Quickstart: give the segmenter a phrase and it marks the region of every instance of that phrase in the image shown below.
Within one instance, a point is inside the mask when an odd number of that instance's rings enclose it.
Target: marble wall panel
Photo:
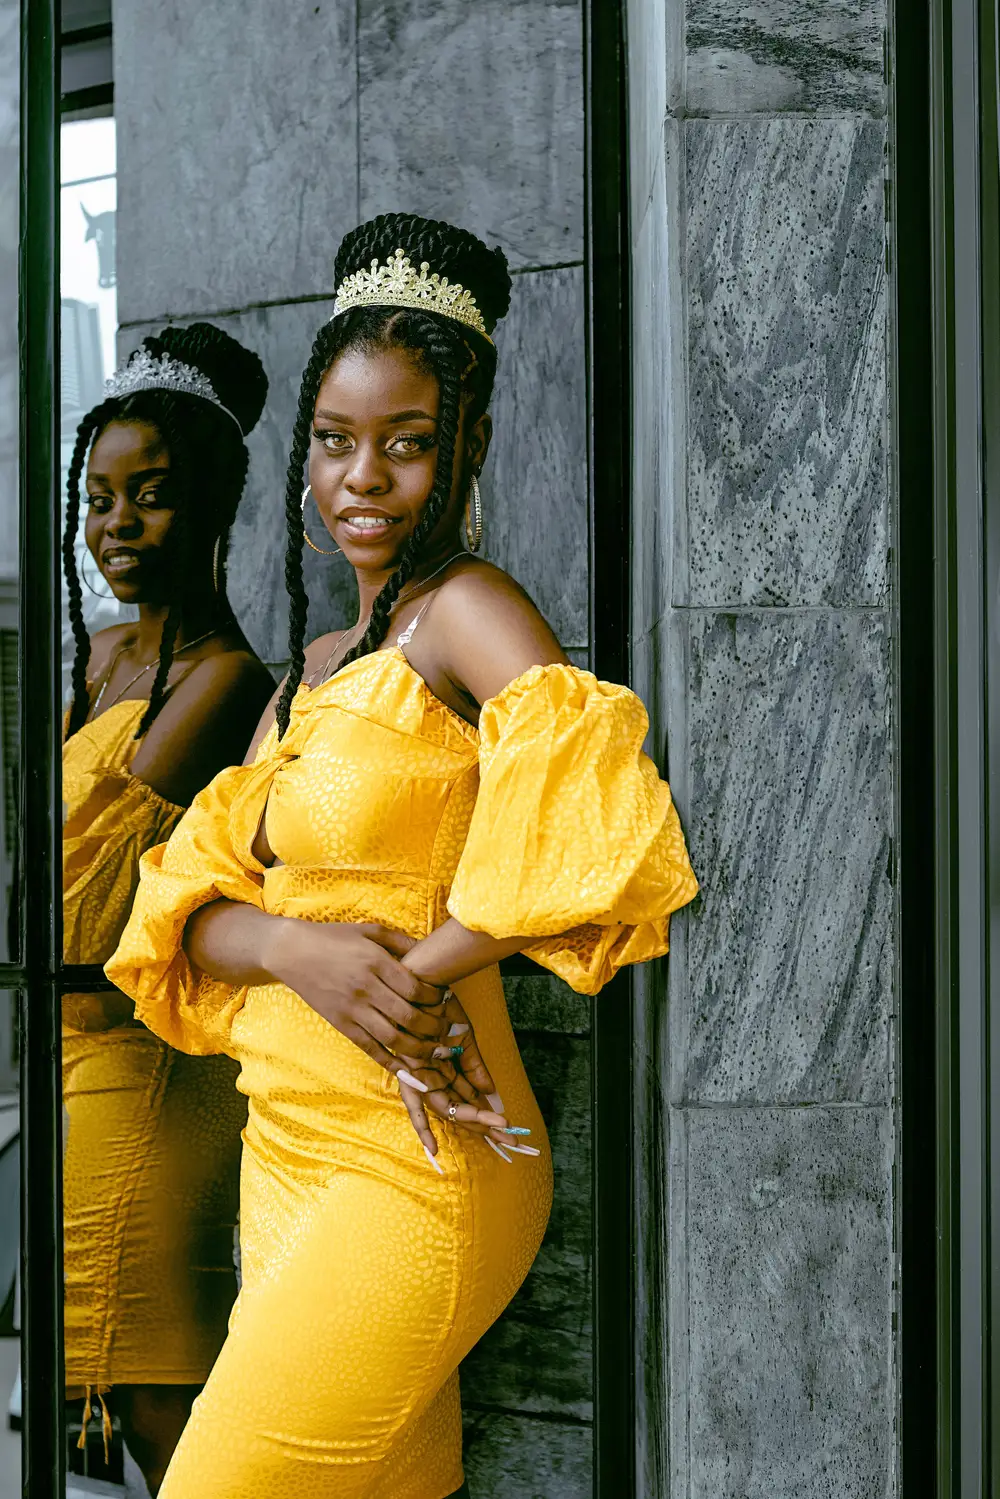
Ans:
[[[885,312],[883,257],[883,121],[794,118],[751,123],[688,121],[686,128],[688,355],[688,579],[678,574],[677,602],[697,604],[880,604],[886,597],[887,530]]]
[[[555,1175],[555,1191],[552,1215],[541,1250],[525,1282],[502,1318],[489,1330],[463,1365],[463,1391],[470,1404],[590,1419],[592,1414],[591,1223],[591,1080],[589,1039],[522,1031],[518,1043],[550,1137]],[[528,1158],[515,1158],[511,1168],[530,1173],[533,1162]]]
[[[0,578],[12,578],[17,571],[19,404],[18,309],[19,180],[19,101],[20,7],[10,0],[2,0],[0,7]]]
[[[292,0],[276,9],[271,0],[244,0],[238,9],[190,0],[140,0],[115,7],[115,110],[118,123],[118,307],[122,324],[332,291],[333,254],[340,237],[358,220],[355,7],[332,0]]]
[[[465,1467],[471,1494],[490,1499],[587,1499],[592,1490],[592,1464],[593,1432],[588,1424],[553,1421],[508,1413],[480,1412],[466,1408],[465,1433]]]
[[[516,1032],[560,1033],[584,1037],[591,1033],[591,1000],[574,992],[569,986],[539,968],[536,976],[504,976],[503,985],[509,1013]]]
[[[666,0],[647,0],[642,4],[625,5],[626,50],[630,101],[629,157],[631,213],[634,224],[645,216],[661,151],[663,121],[667,112],[668,90],[668,8],[671,16],[684,12],[682,6],[667,5]],[[672,62],[683,57],[683,48],[671,47],[669,55]]]
[[[893,1312],[891,1198],[893,1149],[891,1112],[886,1109],[824,1108],[768,1110],[696,1110],[686,1113],[687,1324],[675,1329],[686,1362],[684,1448],[674,1456],[685,1481],[676,1490],[694,1499],[882,1499],[893,1492],[894,1432],[890,1325]]]
[[[565,647],[585,647],[588,642],[588,575],[589,563],[583,270],[577,267],[515,276],[510,313],[497,330],[498,376],[493,406],[494,438],[482,484],[486,531],[484,554],[511,573],[532,596]]]
[[[744,114],[789,111],[864,111],[880,113],[884,110],[883,37],[886,19],[884,0],[688,0],[686,23],[687,69],[687,109],[693,113]]]
[[[541,266],[583,259],[583,127],[582,18],[579,0],[440,0],[360,0],[358,38],[361,218],[396,210],[455,221],[505,250],[513,266]]]
[[[681,804],[701,893],[685,920],[685,970],[673,1008],[675,1102],[886,1102],[891,1085],[888,1042],[893,976],[892,954],[890,668],[887,621],[875,611],[764,612],[743,615],[696,612],[677,626],[670,649],[687,685],[686,790]]]

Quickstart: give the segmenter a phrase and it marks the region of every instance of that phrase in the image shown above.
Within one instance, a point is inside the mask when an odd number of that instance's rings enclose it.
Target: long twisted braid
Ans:
[[[192,491],[188,449],[184,439],[183,415],[176,409],[177,401],[169,392],[159,419],[159,428],[164,444],[171,456],[170,480],[172,489],[180,499],[169,534],[170,602],[161,630],[157,668],[150,689],[148,703],[134,736],[139,739],[147,732],[163,704],[183,609],[183,575],[188,559],[190,528],[190,498]]]
[[[69,616],[75,645],[72,679],[73,696],[66,735],[74,734],[83,724],[89,710],[87,675],[90,652],[90,639],[83,613],[82,589],[76,563],[75,546],[80,514],[80,482],[86,457],[92,437],[104,423],[106,410],[118,403],[105,402],[86,415],[79,425],[67,479],[67,504],[62,546],[63,569],[68,591]]]
[[[316,401],[325,373],[345,349],[407,348],[437,377],[440,391],[435,479],[424,511],[408,540],[396,568],[376,598],[362,640],[345,655],[341,666],[377,650],[386,637],[394,604],[419,565],[424,548],[449,503],[463,401],[473,421],[487,408],[496,372],[496,352],[491,342],[463,325],[431,312],[383,306],[352,310],[333,319],[317,335],[301,386],[286,483],[286,583],[290,597],[289,672],[276,712],[280,738],[287,730],[292,702],[303,677],[307,602],[302,573],[303,532],[301,492]],[[490,250],[472,235],[443,222],[396,214],[381,216],[348,234],[340,248],[335,267],[335,283],[375,259],[384,261],[401,246],[417,264],[426,260],[435,271],[472,289],[489,328],[506,313],[510,298],[510,280],[502,250]]]
[[[291,704],[301,682],[304,668],[304,649],[308,602],[303,577],[304,524],[302,510],[302,485],[312,428],[315,404],[325,371],[336,356],[336,334],[333,324],[327,323],[317,335],[302,379],[286,480],[285,504],[287,537],[285,567],[285,581],[290,603],[288,649],[290,663],[287,678],[276,709],[279,737],[283,736],[289,724]]]

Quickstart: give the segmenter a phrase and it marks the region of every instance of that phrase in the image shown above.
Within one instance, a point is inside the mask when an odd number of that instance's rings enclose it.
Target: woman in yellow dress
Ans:
[[[274,684],[241,635],[225,597],[225,539],[244,487],[249,459],[244,439],[262,411],[268,383],[258,358],[210,324],[152,337],[110,380],[107,398],[81,422],[70,470],[64,558],[76,652],[64,751],[64,949],[67,962],[101,963],[112,954],[131,910],[142,852],[166,838],[195,794],[220,768],[241,757]],[[236,1287],[232,1253],[244,1101],[235,1089],[235,1068],[228,1058],[193,1058],[175,1052],[134,1019],[132,1002],[114,993],[66,995],[63,1018],[63,1089],[67,1126],[64,1171],[66,1382],[69,1396],[85,1395],[84,1426],[98,1400],[108,1436],[107,1391],[130,1449],[155,1494],[198,1388],[203,1384],[221,1344]],[[138,606],[138,621],[87,636],[75,552],[85,462],[86,547],[117,600]]]
[[[237,1057],[249,1106],[241,1182],[242,1287],[225,1344],[168,1469],[162,1499],[428,1499],[463,1493],[458,1364],[509,1302],[536,1256],[550,1210],[551,1164],[542,1121],[517,1052],[496,963],[523,950],[583,993],[595,994],[619,966],[665,952],[669,915],[697,889],[669,791],[641,750],[648,719],[634,694],[573,667],[518,584],[474,555],[483,529],[478,483],[492,433],[487,409],[497,360],[490,334],[510,302],[505,257],[451,225],[388,214],[348,234],[337,257],[335,316],[318,334],[303,380],[287,481],[292,666],[244,766],[222,774],[194,803],[166,844],[145,855],[134,912],[108,970],[150,1028],[178,1048]],[[330,551],[315,514],[356,570],[361,604],[356,627],[303,648],[302,542]],[[405,992],[385,952],[389,928],[400,930],[401,969],[435,990]],[[447,992],[448,1045],[426,1032]],[[524,495],[515,503],[544,508],[544,495]]]

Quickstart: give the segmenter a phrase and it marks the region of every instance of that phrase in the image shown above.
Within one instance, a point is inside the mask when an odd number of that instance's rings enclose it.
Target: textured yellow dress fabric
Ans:
[[[247,1106],[235,1087],[237,1067],[226,1057],[196,1058],[179,1053],[131,1018],[131,1001],[116,993],[64,996],[62,1042],[63,1096],[67,1122],[64,1185],[66,1380],[69,1391],[135,1383],[199,1384],[205,1380],[221,1346],[236,1288],[233,1261],[241,1133]],[[144,701],[120,702],[68,739],[63,754],[64,837],[63,841],[64,951],[67,962],[103,963],[114,950],[131,910],[142,853],[168,836],[183,812],[129,772]]]
[[[480,1137],[437,1123],[441,1176],[428,1163],[392,1079],[283,985],[235,989],[192,969],[180,943],[191,912],[220,896],[313,921],[378,921],[421,938],[453,914],[473,929],[538,937],[528,951],[583,992],[595,992],[620,963],[666,950],[668,916],[696,890],[670,794],[640,751],[647,719],[633,694],[563,665],[532,669],[483,709],[480,734],[434,697],[398,647],[359,659],[314,691],[300,687],[284,741],[271,728],[252,766],[227,771],[198,797],[169,842],[145,855],[133,916],[108,971],[153,1031],[193,1052],[227,1051],[243,1064],[239,1086],[249,1097],[241,1202],[243,1284],[226,1343],[168,1469],[163,1499],[443,1499],[462,1484],[458,1364],[515,1294],[540,1246],[551,1202],[551,1164],[544,1127],[519,1057],[495,967],[457,985],[511,1121],[529,1126],[542,1155],[503,1162]],[[264,870],[250,850],[265,810],[268,839],[280,864]]]

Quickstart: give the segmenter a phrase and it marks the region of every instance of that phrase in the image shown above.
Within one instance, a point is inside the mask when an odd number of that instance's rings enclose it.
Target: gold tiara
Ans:
[[[372,260],[370,271],[360,270],[346,277],[336,291],[333,317],[358,306],[399,306],[438,313],[462,323],[489,339],[482,314],[471,292],[430,270],[428,262],[422,263],[418,274],[404,250],[399,248],[383,267],[376,258]]]

